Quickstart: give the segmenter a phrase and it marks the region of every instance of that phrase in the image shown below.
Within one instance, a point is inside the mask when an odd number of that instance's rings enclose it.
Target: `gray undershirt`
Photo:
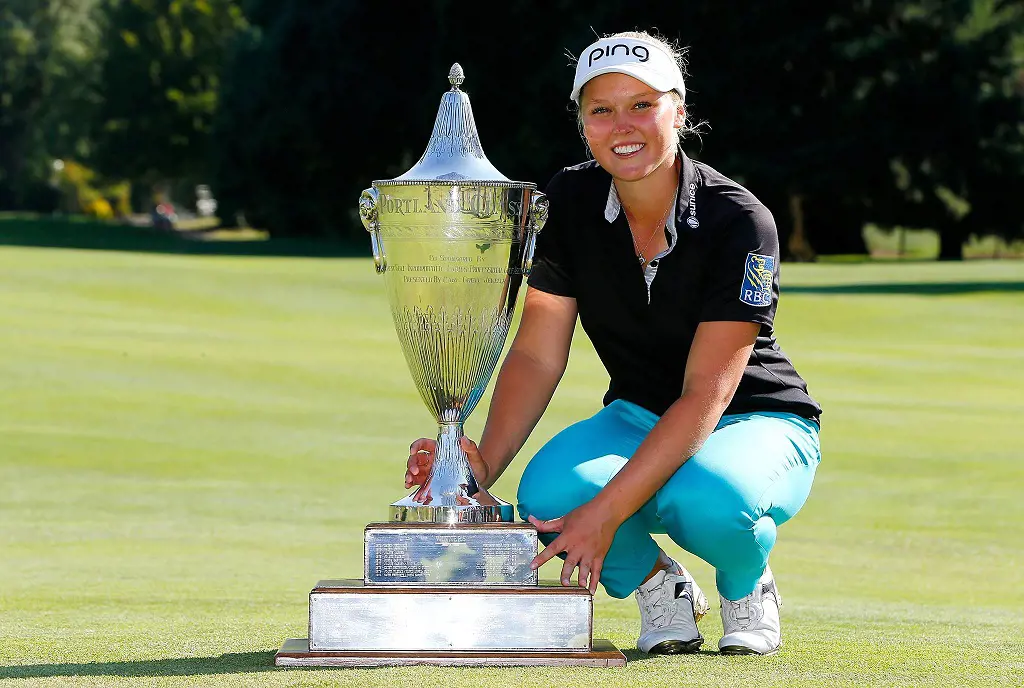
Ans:
[[[679,194],[678,187],[672,204],[676,211],[669,213],[666,225],[668,244],[667,248],[652,258],[644,268],[644,277],[647,287],[647,301],[650,305],[651,295],[651,286],[655,278],[661,260],[673,250],[677,242],[678,236],[676,228],[675,217],[679,210]],[[604,214],[605,219],[611,224],[615,221],[622,210],[621,205],[614,182],[611,182],[609,193]]]

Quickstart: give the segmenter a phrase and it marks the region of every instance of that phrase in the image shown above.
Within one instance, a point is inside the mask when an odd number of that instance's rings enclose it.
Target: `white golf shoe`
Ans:
[[[779,610],[782,604],[771,569],[767,567],[752,593],[739,600],[731,601],[720,596],[722,621],[724,633],[718,644],[722,655],[769,655],[778,651],[781,646],[781,627]]]
[[[704,640],[696,625],[709,609],[707,598],[687,571],[674,561],[674,568],[660,571],[638,588],[635,594],[641,617],[641,632],[637,642],[638,650],[654,654],[676,654],[697,652]]]

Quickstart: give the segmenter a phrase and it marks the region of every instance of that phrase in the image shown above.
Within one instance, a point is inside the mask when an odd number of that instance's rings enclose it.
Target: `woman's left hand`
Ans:
[[[529,515],[528,520],[536,527],[539,533],[559,533],[558,537],[543,549],[531,563],[531,568],[535,570],[561,552],[565,552],[566,556],[560,578],[563,586],[570,586],[574,568],[579,568],[578,579],[579,586],[588,588],[593,595],[596,591],[605,558],[619,525],[607,512],[592,501],[584,504],[560,518],[543,521]]]

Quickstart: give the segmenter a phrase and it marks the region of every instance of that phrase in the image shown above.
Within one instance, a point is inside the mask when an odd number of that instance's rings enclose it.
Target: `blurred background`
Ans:
[[[511,0],[488,7],[446,0],[399,3],[334,0],[3,0],[0,11],[0,240],[9,243],[131,242],[159,231],[190,239],[301,240],[326,251],[350,240],[369,252],[354,209],[361,189],[406,171],[424,151],[451,63],[462,63],[485,153],[507,177],[544,184],[556,170],[587,159],[569,104],[574,57],[599,34],[649,28],[688,47],[690,117],[706,123],[702,137],[688,140],[687,152],[750,187],[776,215],[787,259],[805,261],[837,255],[952,259],[1024,256],[1024,207],[1017,198],[1024,186],[1024,5],[1018,0],[827,0],[819,2],[592,2]]]

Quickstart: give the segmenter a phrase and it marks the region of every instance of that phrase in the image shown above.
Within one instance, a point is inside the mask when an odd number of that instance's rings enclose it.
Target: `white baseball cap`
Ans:
[[[611,37],[601,39],[587,47],[578,60],[573,87],[570,98],[577,103],[583,86],[594,77],[613,72],[626,74],[640,80],[655,90],[665,92],[676,90],[685,101],[685,88],[683,76],[675,59],[663,46],[647,40],[636,38]]]

